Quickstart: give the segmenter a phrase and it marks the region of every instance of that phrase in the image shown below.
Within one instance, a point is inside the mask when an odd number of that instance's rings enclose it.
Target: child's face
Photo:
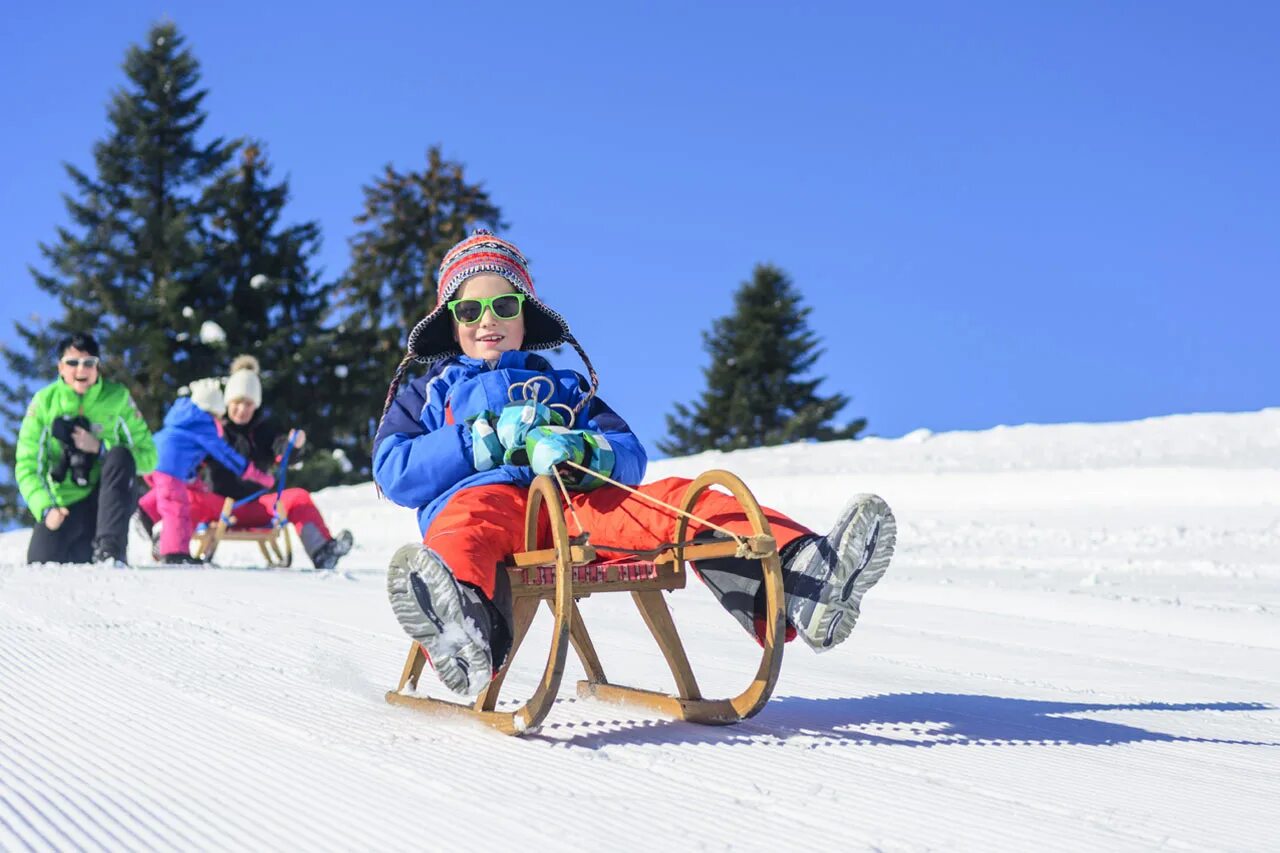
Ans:
[[[503,352],[521,349],[525,333],[523,312],[517,317],[510,319],[498,319],[492,311],[486,308],[478,322],[468,325],[459,323],[451,318],[454,336],[464,354],[470,357],[483,360],[496,360]],[[516,292],[515,288],[504,278],[496,274],[482,273],[466,280],[453,299],[490,297]]]

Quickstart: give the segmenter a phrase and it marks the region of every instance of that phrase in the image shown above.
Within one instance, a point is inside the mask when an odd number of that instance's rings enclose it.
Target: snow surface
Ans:
[[[1247,414],[1178,416],[1123,424],[1034,426],[705,455],[653,464],[653,478],[726,466],[744,477],[761,499],[822,530],[851,492],[878,491],[898,512],[900,550],[886,578],[868,597],[852,640],[824,656],[790,645],[775,698],[755,719],[727,728],[700,727],[572,695],[581,668],[571,655],[559,702],[538,733],[510,739],[469,721],[434,717],[384,703],[409,647],[384,599],[383,567],[396,546],[417,537],[412,513],[376,499],[371,485],[328,489],[318,499],[332,525],[353,529],[357,545],[338,572],[23,567],[27,532],[0,535],[0,849],[463,849],[1038,849],[1276,849],[1280,833],[1280,408]],[[668,598],[706,694],[735,694],[755,672],[758,650],[696,582]],[[670,690],[671,678],[627,596],[602,596],[582,603],[607,673],[616,682]],[[507,684],[510,698],[529,696],[543,666],[550,619],[543,611]],[[218,557],[248,567],[256,551],[248,543],[227,543]],[[422,686],[434,696],[447,695],[427,673]]]

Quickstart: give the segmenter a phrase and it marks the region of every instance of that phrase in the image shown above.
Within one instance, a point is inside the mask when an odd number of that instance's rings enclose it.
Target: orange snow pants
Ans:
[[[527,489],[506,483],[469,488],[458,492],[434,518],[422,542],[442,558],[458,580],[473,584],[493,600],[497,573],[511,554],[525,550],[524,527]],[[674,540],[677,516],[621,489],[607,485],[592,491],[573,494],[572,506],[600,552],[611,555],[615,545],[623,555],[628,549],[646,550]],[[703,491],[691,513],[738,534],[752,535],[752,528],[735,497],[712,490]],[[637,490],[668,504],[679,506],[692,480],[672,477],[642,486]],[[763,507],[779,549],[797,538],[813,532],[780,513]],[[550,547],[550,525],[545,516],[539,534],[539,546]],[[707,528],[690,520],[686,535],[689,539]],[[568,519],[571,534],[577,531],[571,515]]]

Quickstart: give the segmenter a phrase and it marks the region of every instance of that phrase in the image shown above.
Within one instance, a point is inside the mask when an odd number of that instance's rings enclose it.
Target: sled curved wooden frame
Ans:
[[[278,515],[274,526],[257,528],[238,528],[234,526],[235,519],[233,513],[234,500],[228,496],[217,520],[206,527],[204,531],[193,538],[197,548],[194,556],[207,562],[211,560],[222,541],[252,541],[257,543],[268,568],[288,568],[292,562],[292,543],[283,506],[277,509]]]
[[[691,482],[680,508],[688,513],[700,494],[714,485],[723,486],[739,501],[754,531],[741,549],[733,540],[674,546],[651,563],[598,564],[593,546],[572,544],[554,480],[539,475],[530,486],[525,525],[526,551],[513,555],[506,567],[512,584],[514,620],[512,645],[506,663],[472,705],[405,693],[406,686],[415,689],[427,659],[419,643],[412,643],[397,689],[386,694],[387,702],[430,712],[470,715],[507,734],[520,734],[536,729],[553,705],[562,679],[568,646],[571,642],[588,676],[577,684],[578,695],[615,702],[638,704],[695,724],[728,725],[754,715],[768,702],[780,673],[785,625],[781,564],[770,526],[753,494],[734,473],[713,469]],[[706,699],[700,690],[662,592],[685,587],[687,577],[684,562],[737,556],[761,560],[766,598],[766,616],[762,658],[754,679],[741,694],[727,699]],[[606,592],[630,592],[646,624],[661,649],[676,683],[676,695],[612,684],[607,679],[576,603],[579,598]],[[532,698],[512,712],[494,710],[503,681],[541,602],[546,601],[555,619],[546,667]],[[537,550],[538,521],[544,506],[550,518],[553,548]],[[684,543],[689,521],[681,515],[673,540]]]

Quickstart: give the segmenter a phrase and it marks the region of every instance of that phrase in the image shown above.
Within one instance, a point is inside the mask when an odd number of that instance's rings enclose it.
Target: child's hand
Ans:
[[[101,449],[101,441],[91,432],[77,425],[72,432],[73,443],[77,449],[85,453],[97,455]]]
[[[52,507],[46,513],[44,517],[43,522],[47,529],[54,531],[58,530],[65,521],[69,515],[69,509],[62,507]]]
[[[536,428],[530,432],[526,445],[530,465],[537,474],[549,474],[553,468],[567,461],[589,469],[593,474],[566,465],[560,469],[567,486],[579,491],[587,491],[605,484],[604,478],[612,474],[615,461],[614,451],[603,434],[589,431],[567,430],[561,427],[549,426]]]
[[[581,432],[568,430],[557,426],[538,426],[529,431],[525,446],[530,465],[537,474],[550,474],[555,467],[563,462],[571,461],[581,465],[585,457],[586,447]]]
[[[506,406],[498,418],[495,429],[499,440],[505,451],[503,462],[507,464],[527,464],[526,449],[526,441],[531,431],[537,427],[553,425],[562,426],[564,422],[559,413],[534,400],[528,400]]]
[[[242,479],[256,483],[265,488],[270,488],[274,483],[274,479],[271,474],[264,472],[257,468],[254,464],[250,463],[246,468],[242,475]]]
[[[504,454],[502,445],[492,425],[493,413],[485,411],[470,420],[470,435],[472,443],[473,464],[477,472],[493,469],[502,462]]]

